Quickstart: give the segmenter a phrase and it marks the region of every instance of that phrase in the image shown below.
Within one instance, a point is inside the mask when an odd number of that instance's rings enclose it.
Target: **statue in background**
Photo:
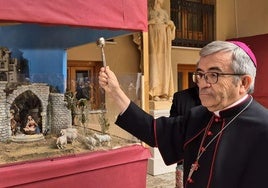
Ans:
[[[175,26],[172,20],[170,20],[167,12],[162,8],[164,0],[155,0],[151,8],[149,8],[148,28],[149,30],[149,65],[150,83],[149,92],[151,99],[156,100],[154,101],[161,100],[167,100],[173,96],[174,90],[172,70],[171,57],[171,51],[172,41],[175,37]]]
[[[142,33],[138,32],[137,32],[133,34],[133,41],[137,46],[140,53],[140,68],[141,72],[144,72],[143,67],[144,66],[143,61],[143,55],[142,40]]]

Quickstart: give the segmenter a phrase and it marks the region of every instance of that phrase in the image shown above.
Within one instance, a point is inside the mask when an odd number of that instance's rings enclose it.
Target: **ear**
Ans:
[[[247,93],[249,89],[252,82],[252,80],[251,76],[247,75],[243,75],[245,76],[242,76],[241,81],[241,87],[240,88],[241,92],[246,93]]]

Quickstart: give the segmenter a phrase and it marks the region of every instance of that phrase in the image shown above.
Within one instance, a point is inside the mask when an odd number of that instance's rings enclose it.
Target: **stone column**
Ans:
[[[158,148],[150,148],[150,149],[152,156],[152,157],[148,159],[148,170],[147,172],[152,175],[157,175],[171,172],[175,172],[176,166],[176,165],[177,164],[166,166],[158,149]],[[150,114],[154,116],[154,118],[158,118],[159,117],[164,116],[168,117],[169,115],[170,110],[172,102],[168,100],[164,101],[150,101]]]
[[[7,113],[8,113],[6,109],[6,94],[4,90],[5,90],[6,86],[6,82],[1,82],[0,80],[0,121],[0,141],[4,141],[8,139],[9,135],[9,129],[11,133],[10,127],[8,127],[9,123],[8,122],[8,117]]]
[[[64,94],[54,93],[50,93],[51,109],[49,118],[50,116],[51,120],[51,131],[54,133],[58,134],[62,128],[64,128],[71,127],[72,125],[71,111],[68,109],[65,103],[64,98]]]

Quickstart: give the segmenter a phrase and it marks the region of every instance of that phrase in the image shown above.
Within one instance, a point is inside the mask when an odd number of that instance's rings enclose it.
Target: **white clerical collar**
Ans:
[[[246,95],[240,99],[229,106],[221,110],[215,111],[214,114],[219,117],[220,117],[220,113],[219,115],[220,111],[221,111],[232,107],[240,103],[245,100],[246,100],[246,99],[248,96],[248,94]]]

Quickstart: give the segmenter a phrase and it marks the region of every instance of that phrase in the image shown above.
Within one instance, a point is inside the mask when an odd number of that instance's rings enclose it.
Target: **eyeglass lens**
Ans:
[[[210,72],[206,72],[208,73],[194,73],[193,76],[193,82],[198,83],[200,79],[204,78],[206,82],[206,83],[213,84],[217,83],[218,79],[218,74],[216,73]]]

